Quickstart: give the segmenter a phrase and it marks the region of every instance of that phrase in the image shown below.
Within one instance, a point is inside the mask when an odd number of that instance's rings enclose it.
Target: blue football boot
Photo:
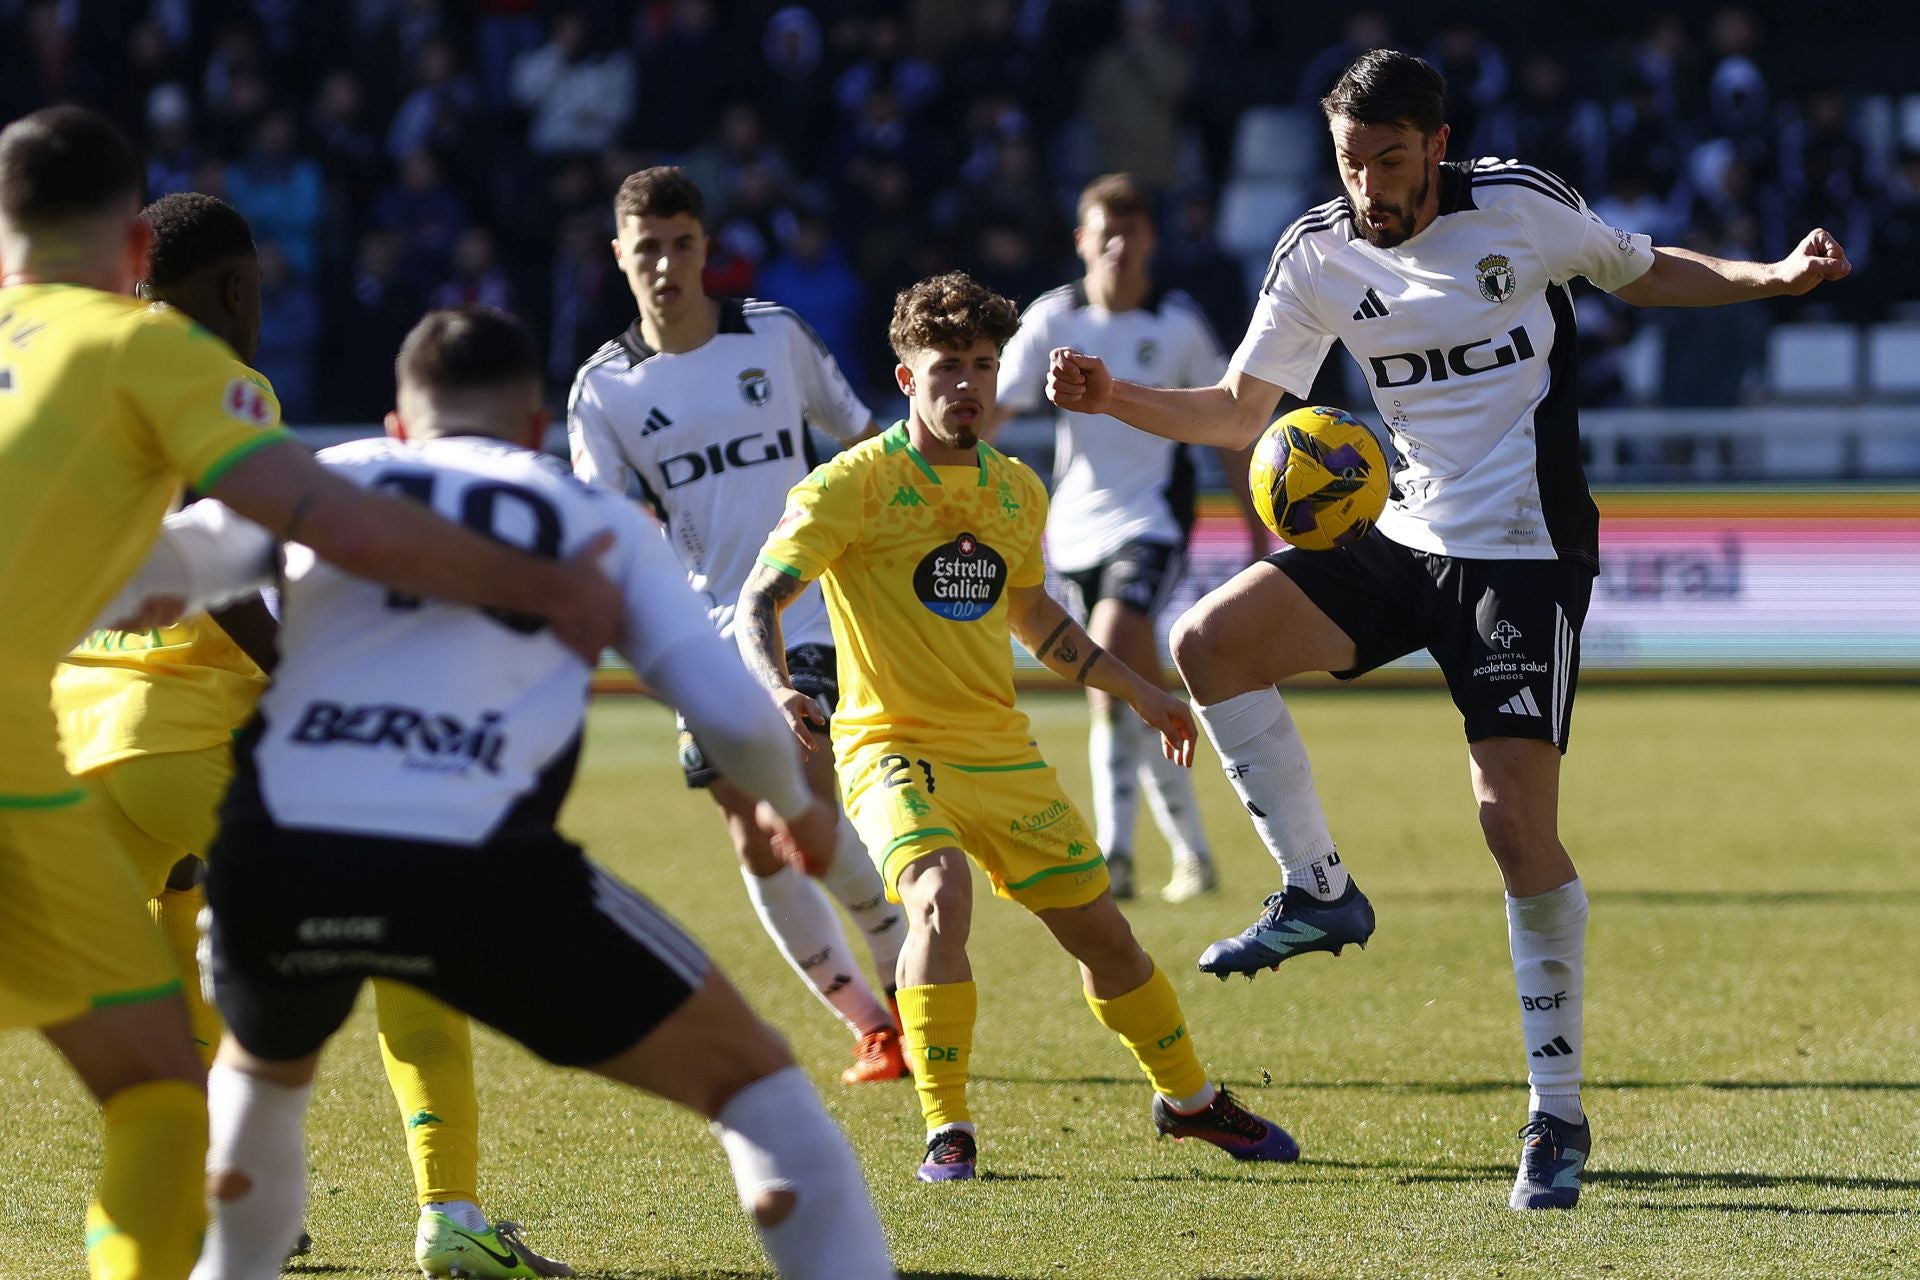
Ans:
[[[1576,1206],[1581,1188],[1581,1176],[1591,1149],[1590,1128],[1585,1118],[1577,1125],[1545,1112],[1534,1111],[1518,1135],[1524,1144],[1517,1178],[1509,1198],[1509,1206],[1514,1210],[1570,1209]]]
[[[1367,898],[1351,880],[1344,894],[1332,901],[1321,901],[1297,886],[1269,896],[1260,917],[1239,936],[1214,942],[1200,957],[1197,967],[1224,980],[1230,973],[1243,973],[1250,979],[1258,970],[1276,968],[1283,961],[1309,951],[1327,951],[1337,955],[1349,942],[1364,948],[1375,927],[1375,913]]]

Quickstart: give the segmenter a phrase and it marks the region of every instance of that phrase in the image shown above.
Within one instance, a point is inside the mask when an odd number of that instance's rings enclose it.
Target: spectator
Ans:
[[[368,203],[377,183],[384,160],[377,133],[367,117],[364,89],[352,71],[337,69],[325,75],[316,94],[309,121],[316,157],[327,180],[334,186],[348,209],[359,210]]]
[[[459,235],[452,253],[452,274],[431,293],[430,301],[432,308],[456,308],[474,305],[482,305],[510,312],[516,310],[514,292],[509,278],[499,265],[493,234],[484,228],[470,227]]]
[[[195,189],[194,176],[200,162],[200,155],[193,143],[192,110],[186,91],[178,84],[159,85],[150,95],[147,107],[147,192],[150,199]]]
[[[422,46],[415,64],[415,87],[402,101],[388,131],[387,152],[397,160],[422,149],[429,149],[443,157],[459,156],[466,150],[480,105],[479,92],[470,79],[460,72],[454,48],[445,40],[434,39]]]
[[[276,243],[292,273],[303,279],[312,278],[317,262],[317,227],[324,210],[322,178],[318,164],[296,152],[297,134],[293,113],[283,109],[271,112],[257,124],[249,152],[231,167],[227,176],[227,198],[250,222],[258,239]]]
[[[467,210],[461,198],[442,180],[438,161],[426,150],[416,150],[403,158],[398,181],[381,192],[375,200],[373,223],[377,228],[397,233],[401,239],[402,272],[411,285],[422,286],[438,279],[449,259],[456,237],[467,224]]]
[[[566,9],[555,17],[547,43],[516,58],[512,70],[512,99],[533,115],[527,143],[536,154],[547,156],[597,152],[612,144],[632,117],[634,106],[634,65],[626,49],[597,41],[589,16],[580,9]]]
[[[1733,406],[1748,399],[1759,382],[1767,323],[1765,310],[1757,307],[1672,308],[1659,313],[1659,321],[1667,331],[1660,403],[1673,408]],[[1761,256],[1761,236],[1755,220],[1740,210],[1730,213],[1717,228],[1701,228],[1690,234],[1685,247],[1717,256],[1753,261]],[[1728,170],[1745,173],[1737,161]]]
[[[763,74],[755,79],[754,92],[763,119],[769,122],[783,150],[806,172],[817,171],[833,134],[831,89],[823,65],[823,38],[818,18],[798,4],[776,11],[768,20],[762,39]]]
[[[393,360],[401,341],[424,310],[424,301],[407,283],[399,267],[406,249],[403,237],[395,231],[375,231],[361,239],[352,268],[345,276],[346,287],[332,308],[335,319],[328,356],[327,413],[343,421],[377,422],[394,403]]]
[[[1360,54],[1370,49],[1396,47],[1389,20],[1377,10],[1365,9],[1353,13],[1347,18],[1341,39],[1313,55],[1302,75],[1295,97],[1297,105],[1317,110],[1321,99],[1330,91],[1336,81]]]
[[[1920,150],[1909,148],[1901,151],[1894,174],[1875,203],[1875,267],[1864,279],[1873,291],[1872,302],[1882,310],[1883,319],[1920,320]]]
[[[1628,79],[1625,93],[1611,108],[1606,151],[1609,174],[1634,177],[1646,190],[1665,196],[1671,195],[1679,184],[1689,149],[1680,121],[1660,107],[1658,93],[1652,83],[1636,74]]]
[[[1225,337],[1230,348],[1244,328],[1250,311],[1244,268],[1220,248],[1215,238],[1215,207],[1206,189],[1192,186],[1178,192],[1169,203],[1154,264],[1155,275],[1166,288],[1184,290],[1200,307],[1216,335]]]
[[[782,252],[761,270],[757,287],[767,297],[787,300],[810,323],[856,388],[865,385],[864,343],[860,332],[865,292],[843,249],[834,241],[825,218],[811,210],[795,215]]]
[[[323,328],[320,306],[313,290],[290,269],[288,260],[277,243],[267,239],[258,243],[258,258],[261,275],[261,340],[253,365],[272,382],[285,420],[295,424],[314,421],[315,400],[314,359]]]
[[[542,29],[539,17],[540,0],[474,0],[474,34],[481,88],[488,106],[498,112],[508,106],[511,98],[512,67],[521,55],[541,46]]]
[[[1125,0],[1122,37],[1098,54],[1089,68],[1083,89],[1082,112],[1094,131],[1097,171],[1132,173],[1149,187],[1165,189],[1175,180],[1180,136],[1178,108],[1191,79],[1191,60],[1186,50],[1163,38],[1160,0]]]
[[[883,11],[868,23],[865,53],[835,82],[835,100],[843,112],[854,115],[869,98],[881,92],[889,94],[902,114],[911,117],[932,103],[942,84],[937,69],[929,62],[906,51],[906,31],[900,17]]]
[[[1519,97],[1495,108],[1486,120],[1483,143],[1475,152],[1502,157],[1526,157],[1527,163],[1559,175],[1582,192],[1597,193],[1604,187],[1607,135],[1604,116],[1596,104],[1573,97],[1566,67],[1550,53],[1534,52],[1523,63]]]
[[[722,211],[749,211],[756,217],[766,212],[768,203],[787,190],[791,175],[790,165],[771,141],[760,113],[748,103],[736,103],[721,116],[713,143],[698,149],[687,161],[686,168],[708,199]]]
[[[716,26],[716,17],[711,0],[672,0],[667,28],[647,46],[642,58],[637,134],[642,145],[676,157],[693,149],[709,132],[723,107],[732,99],[734,87],[725,71],[733,63]]]
[[[1506,60],[1499,47],[1472,23],[1459,19],[1444,26],[1423,56],[1446,78],[1447,121],[1451,129],[1450,153],[1457,156],[1478,156],[1491,154],[1481,130],[1490,112],[1506,97],[1509,81]]]
[[[1780,132],[1780,153],[1785,225],[1825,226],[1845,245],[1858,270],[1873,260],[1872,195],[1879,183],[1866,141],[1851,119],[1846,95],[1829,88],[1808,96],[1803,113]],[[1844,299],[1830,296],[1826,301],[1838,304]],[[1854,294],[1858,286],[1844,289],[1846,295]]]
[[[547,373],[550,385],[563,389],[570,385],[579,367],[597,348],[627,327],[634,317],[631,297],[609,249],[601,212],[573,214],[562,222],[550,282],[547,331],[548,341]]]

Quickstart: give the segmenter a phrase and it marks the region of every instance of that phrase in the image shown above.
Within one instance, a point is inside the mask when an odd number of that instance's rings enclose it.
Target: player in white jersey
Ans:
[[[1114,418],[1061,412],[1057,419],[1053,494],[1046,534],[1049,559],[1070,583],[1093,639],[1136,671],[1161,670],[1155,622],[1181,577],[1194,510],[1194,470],[1186,446],[1138,430]],[[1116,375],[1168,388],[1214,385],[1225,367],[1219,344],[1200,309],[1184,292],[1156,288],[1149,273],[1156,241],[1148,192],[1128,174],[1109,174],[1093,180],[1080,194],[1075,242],[1085,276],[1033,301],[1002,357],[1002,418],[1043,406],[1048,354],[1055,347],[1109,351]],[[1090,755],[1097,841],[1105,852],[1115,898],[1132,898],[1137,780],[1173,853],[1173,871],[1162,897],[1177,903],[1214,889],[1216,880],[1189,772],[1163,756],[1130,710],[1090,686]],[[1222,450],[1222,463],[1247,522],[1254,558],[1266,551],[1267,537],[1246,490],[1247,452]]]
[[[306,1199],[302,1123],[320,1048],[345,1020],[366,977],[403,980],[504,1031],[544,1058],[651,1091],[708,1117],[732,1165],[742,1202],[779,1274],[791,1277],[892,1276],[883,1239],[854,1156],[776,1033],[754,1015],[694,942],[643,896],[590,861],[553,826],[578,758],[591,667],[532,617],[405,596],[331,568],[298,543],[285,546],[217,504],[202,503],[174,519],[135,596],[178,595],[197,607],[284,577],[280,665],[237,751],[236,774],[207,864],[209,978],[228,1029],[210,1077],[212,1222],[194,1280],[250,1280],[277,1275]],[[766,827],[812,857],[830,857],[838,812],[809,793],[784,721],[713,629],[654,525],[628,504],[591,489],[534,449],[545,430],[537,350],[529,332],[505,314],[475,308],[429,313],[402,346],[390,440],[343,445],[320,456],[332,473],[365,490],[393,492],[547,559],[598,548],[626,603],[619,648],[651,686],[676,703],[743,791],[758,798]],[[468,920],[507,909],[566,945],[507,949],[474,946]]]
[[[666,525],[669,539],[720,635],[731,637],[735,603],[765,538],[784,510],[787,491],[810,472],[809,423],[847,444],[874,433],[872,417],[810,327],[796,313],[770,302],[710,300],[700,284],[708,249],[702,193],[680,168],[658,167],[631,174],[616,197],[614,252],[639,307],[636,322],[582,365],[569,400],[568,426],[575,472],[584,480],[625,494],[632,475],[645,502]],[[842,853],[825,882],[861,927],[890,999],[883,1005],[865,976],[826,891],[780,862],[754,821],[752,802],[713,767],[697,737],[682,725],[679,754],[688,786],[708,789],[727,824],[756,913],[784,958],[856,1035],[854,1063],[841,1074],[847,1084],[908,1077],[891,996],[906,921],[890,904],[850,822],[841,822]],[[820,593],[813,588],[792,606],[800,615],[787,631],[796,686],[820,703],[822,743],[838,692],[833,643]],[[838,803],[832,752],[813,752],[806,765],[815,796]]]
[[[1244,935],[1212,945],[1200,962],[1210,973],[1253,972],[1308,950],[1336,950],[1371,933],[1374,914],[1338,859],[1300,737],[1273,683],[1308,670],[1350,677],[1424,647],[1437,659],[1465,722],[1474,795],[1487,843],[1502,873],[1530,1096],[1513,1208],[1573,1207],[1591,1140],[1579,1094],[1587,898],[1557,831],[1558,781],[1577,675],[1579,634],[1597,565],[1597,515],[1579,461],[1572,277],[1581,276],[1632,305],[1716,305],[1806,291],[1851,270],[1843,250],[1826,230],[1812,230],[1786,259],[1768,265],[1715,259],[1604,225],[1558,176],[1516,162],[1447,163],[1443,80],[1413,56],[1378,49],[1356,59],[1323,103],[1347,194],[1296,220],[1277,244],[1249,330],[1218,387],[1169,392],[1114,378],[1100,359],[1063,348],[1053,353],[1048,394],[1063,408],[1108,413],[1170,439],[1238,445],[1257,438],[1283,390],[1305,391],[1333,338],[1355,355],[1403,461],[1388,512],[1366,538],[1338,552],[1283,551],[1239,574],[1180,619],[1174,655],[1235,788],[1284,873],[1284,886]]]

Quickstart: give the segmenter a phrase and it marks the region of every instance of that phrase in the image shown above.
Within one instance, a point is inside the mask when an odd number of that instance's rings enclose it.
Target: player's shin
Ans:
[[[1156,965],[1147,981],[1138,988],[1104,1001],[1087,992],[1085,997],[1096,1018],[1124,1042],[1140,1064],[1156,1092],[1181,1111],[1193,1111],[1205,1106],[1214,1094],[1186,1029],[1184,1015],[1170,981]]]
[[[1167,757],[1156,747],[1145,752],[1139,775],[1158,826],[1169,845],[1176,861],[1207,862],[1208,853],[1190,769]]]
[[[894,987],[898,957],[906,934],[905,916],[899,907],[887,901],[884,885],[856,829],[843,812],[838,826],[834,861],[821,883],[844,905],[865,936],[872,959],[884,987]]]
[[[883,1234],[853,1153],[798,1067],[788,1067],[751,1083],[728,1100],[711,1127],[727,1154],[743,1206],[779,1276],[825,1280],[889,1280],[894,1275]]]
[[[287,1086],[254,1077],[221,1062],[210,1071],[208,1103],[211,1115],[206,1184],[211,1213],[206,1241],[191,1280],[270,1280],[278,1275],[299,1234],[306,1193],[303,1127],[311,1085]]]
[[[813,988],[818,996],[857,1036],[892,1026],[892,1016],[876,997],[850,950],[842,923],[820,884],[793,868],[785,866],[764,878],[742,868],[748,895],[764,927],[792,968]]]
[[[1584,1118],[1580,1099],[1585,937],[1589,906],[1581,881],[1576,879],[1544,894],[1506,899],[1510,948],[1521,1010],[1520,1017],[1529,1071],[1530,1111],[1543,1111],[1575,1124]]]
[[[177,1080],[160,1080],[128,1087],[113,1094],[104,1105],[104,1165],[86,1221],[86,1245],[90,1275],[96,1280],[142,1280],[184,1277],[192,1266],[206,1218],[202,1171],[207,1140],[207,1099],[196,1086]]]
[[[374,986],[382,1060],[400,1113],[421,1207],[478,1205],[478,1108],[474,1077],[470,1026],[466,1017],[436,999],[402,983],[376,979]],[[487,1224],[476,1207],[469,1216],[451,1213],[466,1226],[483,1229]]]
[[[1194,708],[1220,756],[1234,790],[1245,805],[1264,844],[1282,868],[1286,887],[1300,889],[1326,902],[1339,898],[1348,885],[1348,874],[1336,851],[1315,786],[1304,743],[1278,690],[1267,687]]]
[[[977,1014],[977,991],[973,981],[901,987],[897,992],[907,1052],[928,1133],[948,1125],[972,1123],[966,1100],[972,1033]]]
[[[1108,851],[1109,860],[1129,858],[1132,854],[1138,805],[1136,778],[1142,760],[1148,729],[1130,709],[1110,698],[1101,697],[1093,707],[1089,735],[1089,754],[1096,839],[1100,848]]]
[[[199,941],[198,916],[206,904],[203,888],[197,886],[186,890],[166,889],[149,903],[149,913],[159,927],[182,978],[182,993],[187,1009],[191,1032],[204,1064],[210,1065],[220,1038],[222,1023],[218,1012],[205,997],[197,955]]]

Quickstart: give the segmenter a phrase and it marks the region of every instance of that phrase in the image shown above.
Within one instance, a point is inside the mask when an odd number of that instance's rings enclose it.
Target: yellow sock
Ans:
[[[478,1107],[473,1074],[470,1026],[466,1016],[412,987],[398,982],[374,981],[380,1044],[386,1071],[402,1117],[419,1203],[462,1200],[478,1203]]]
[[[976,984],[970,982],[902,987],[896,992],[907,1058],[913,1069],[916,1089],[928,1130],[972,1120],[966,1104],[972,1032],[977,1012]]]
[[[206,1095],[197,1087],[179,1080],[163,1080],[128,1087],[111,1096],[104,1106],[104,1164],[86,1220],[86,1248],[92,1280],[185,1280],[196,1261],[206,1223],[204,1169],[208,1138]]]
[[[1106,1001],[1087,994],[1086,998],[1096,1018],[1125,1042],[1158,1093],[1172,1099],[1186,1099],[1205,1090],[1209,1083],[1185,1028],[1184,1016],[1170,982],[1156,964],[1150,979],[1137,989]]]
[[[181,977],[192,1035],[204,1065],[210,1065],[220,1039],[222,1024],[218,1011],[205,999],[198,961],[198,916],[205,903],[204,890],[197,886],[189,890],[167,889],[149,901],[149,913],[161,931]]]

